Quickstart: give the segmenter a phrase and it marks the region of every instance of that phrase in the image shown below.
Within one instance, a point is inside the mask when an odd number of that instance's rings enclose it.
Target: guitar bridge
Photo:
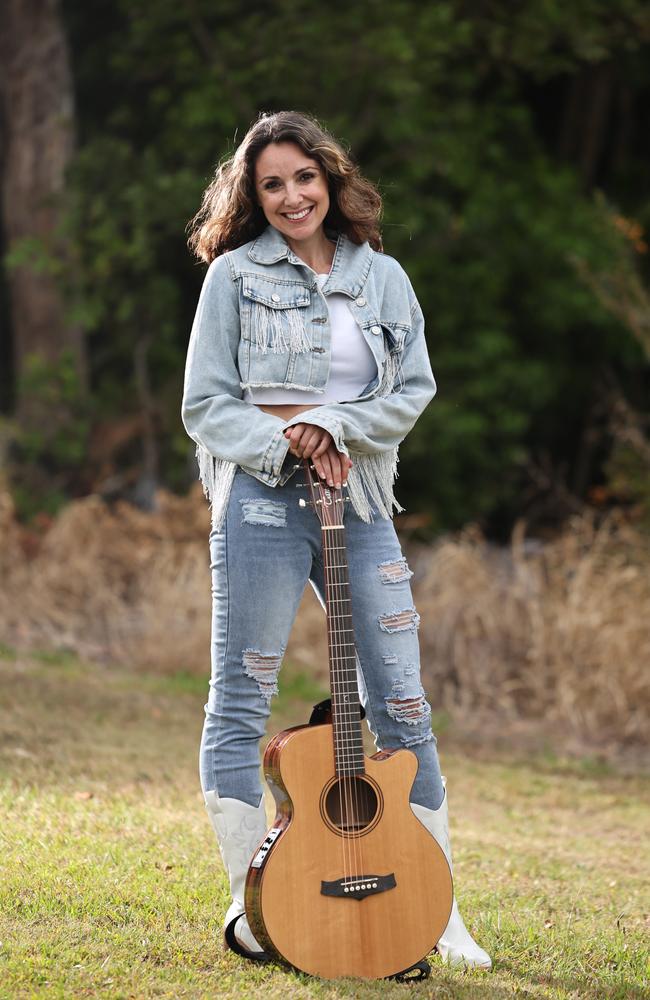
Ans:
[[[345,877],[332,881],[321,881],[321,894],[327,896],[355,899],[357,900],[389,890],[396,887],[396,881],[394,873],[381,876],[374,875],[350,877]]]

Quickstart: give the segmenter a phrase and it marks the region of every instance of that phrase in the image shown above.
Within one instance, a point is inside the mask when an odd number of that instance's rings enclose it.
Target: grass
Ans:
[[[509,997],[631,1000],[649,995],[647,831],[650,825],[650,779],[642,774],[623,774],[592,759],[568,761],[550,753],[534,757],[461,751],[451,732],[439,742],[449,790],[458,897],[467,924],[496,960],[492,974],[447,969],[434,957],[432,978],[419,986],[353,981],[322,982],[272,966],[255,967],[220,949],[220,927],[227,900],[226,883],[201,800],[195,763],[206,687],[187,674],[155,675],[89,667],[69,656],[23,657],[4,647],[0,659],[0,998],[120,998],[376,997],[425,997],[494,1000]],[[306,719],[309,704],[324,692],[288,664],[282,697],[276,707],[271,731]]]

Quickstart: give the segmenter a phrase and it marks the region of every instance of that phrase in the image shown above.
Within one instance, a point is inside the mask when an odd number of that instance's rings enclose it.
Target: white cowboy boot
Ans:
[[[444,962],[454,966],[463,964],[467,966],[489,970],[492,966],[491,958],[473,939],[467,929],[461,916],[454,896],[451,914],[447,926],[436,947]],[[411,802],[411,808],[418,819],[435,838],[443,850],[451,869],[452,863],[448,821],[448,811],[446,787],[446,780],[443,776],[442,781],[445,788],[444,800],[436,811]]]
[[[232,900],[224,921],[224,935],[227,946],[244,957],[260,961],[266,960],[267,956],[252,934],[245,912],[244,899],[246,877],[250,863],[258,846],[267,834],[267,823],[263,796],[257,808],[235,798],[220,798],[216,791],[209,791],[204,794],[207,811],[216,833],[222,858],[229,878]]]

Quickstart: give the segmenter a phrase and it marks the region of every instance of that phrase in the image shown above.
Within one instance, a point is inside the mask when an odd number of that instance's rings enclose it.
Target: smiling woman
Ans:
[[[300,249],[302,259],[318,273],[329,273],[334,253],[334,243],[325,238],[322,228],[330,206],[328,187],[323,170],[316,160],[309,160],[295,143],[284,142],[270,144],[261,152],[255,164],[256,189],[261,207],[269,223],[286,236],[290,246],[295,250]]]
[[[201,779],[205,800],[229,875],[233,900],[226,917],[226,941],[246,958],[266,959],[251,931],[244,908],[244,882],[253,853],[267,832],[259,771],[259,751],[291,626],[307,580],[324,604],[325,580],[320,522],[311,510],[298,506],[295,487],[305,458],[330,486],[346,486],[351,505],[343,507],[350,575],[351,611],[360,698],[378,748],[409,747],[419,762],[410,793],[412,811],[449,855],[445,790],[431,726],[431,710],[420,682],[418,623],[406,564],[391,519],[398,505],[393,493],[398,447],[436,391],[424,336],[423,316],[409,279],[396,260],[382,253],[379,223],[382,199],[340,144],[316,120],[293,111],[263,116],[252,126],[234,155],[219,167],[193,222],[189,245],[209,266],[200,297],[188,350],[182,413],[187,432],[196,443],[201,477],[212,504],[213,528],[210,540],[213,603],[212,670],[201,749]],[[455,906],[437,948],[447,961],[490,968],[490,957],[471,939]]]

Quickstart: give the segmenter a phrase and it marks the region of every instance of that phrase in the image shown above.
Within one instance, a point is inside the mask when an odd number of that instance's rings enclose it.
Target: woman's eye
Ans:
[[[311,180],[316,176],[313,172],[309,172],[301,175],[301,179],[307,182]]]
[[[274,187],[277,186],[277,182],[273,181],[270,181],[264,185],[264,190],[270,190]]]

